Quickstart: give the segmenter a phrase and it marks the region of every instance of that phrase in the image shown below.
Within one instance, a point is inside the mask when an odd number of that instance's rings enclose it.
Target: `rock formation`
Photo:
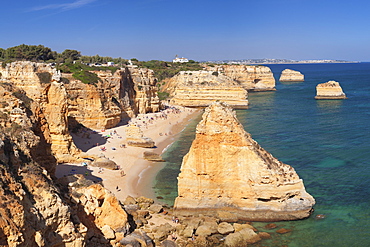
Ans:
[[[126,135],[126,139],[127,145],[131,146],[147,148],[153,148],[155,145],[154,141],[151,138],[147,137],[144,136],[142,130],[138,126],[131,124],[130,125],[126,127],[125,131]]]
[[[100,79],[97,85],[85,84],[73,78],[72,74],[60,73],[53,67],[44,63],[37,63],[26,61],[10,62],[4,67],[0,67],[0,82],[8,88],[8,94],[16,95],[19,99],[9,109],[11,120],[15,123],[21,123],[29,110],[34,113],[36,127],[35,131],[36,135],[45,140],[45,144],[50,146],[45,148],[54,154],[58,162],[68,162],[75,161],[80,151],[75,146],[69,132],[80,124],[93,129],[109,128],[118,124],[121,120],[133,117],[140,113],[160,111],[160,104],[157,94],[156,79],[152,70],[133,67],[120,69],[114,73],[103,71],[94,71]],[[24,104],[27,109],[21,109],[17,105]],[[47,170],[53,174],[52,165]],[[45,164],[52,163],[45,160]]]
[[[66,87],[69,100],[69,118],[74,122],[80,123],[86,127],[94,129],[109,128],[116,126],[121,120],[131,118],[140,113],[155,112],[160,111],[160,103],[157,94],[156,79],[152,70],[141,68],[131,67],[118,70],[114,73],[102,71],[93,71],[101,80],[96,86],[82,83],[82,82],[73,78],[71,74],[62,74],[63,77],[67,79]]]
[[[255,65],[257,66],[241,65],[220,65],[222,66],[216,67],[217,71],[229,77],[239,83],[241,86],[249,91],[268,91],[275,90],[275,80],[272,73],[270,68],[265,66]],[[210,67],[209,70],[213,70],[214,68]]]
[[[282,71],[279,81],[282,82],[300,82],[304,81],[304,76],[301,72],[289,69],[286,69]]]
[[[168,81],[168,88],[172,88],[173,92],[173,96],[170,102],[172,104],[190,107],[205,107],[216,101],[223,101],[236,108],[248,108],[247,91],[228,77],[218,73],[219,72],[205,71],[182,71]]]
[[[302,181],[292,167],[279,161],[261,147],[251,137],[243,128],[232,109],[223,103],[215,103],[206,109],[202,120],[197,126],[196,135],[188,154],[184,157],[178,179],[178,196],[175,201],[174,209],[177,214],[184,215],[196,215],[200,214],[214,216],[223,220],[234,221],[240,220],[255,221],[272,221],[301,219],[309,216],[315,203],[314,198],[306,192]]]
[[[335,81],[327,81],[329,82],[318,84],[316,87],[316,95],[315,99],[345,99],[347,98],[341,87],[339,83]]]

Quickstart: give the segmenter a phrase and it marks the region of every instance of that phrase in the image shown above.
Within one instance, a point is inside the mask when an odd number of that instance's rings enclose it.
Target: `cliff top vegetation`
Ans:
[[[189,60],[189,62],[187,63],[177,63],[161,61],[157,60],[143,61],[139,61],[136,59],[131,59],[132,63],[140,67],[146,67],[144,68],[152,69],[159,82],[163,80],[164,79],[172,77],[178,73],[180,71],[191,71],[202,70],[203,68],[199,63],[193,60]]]

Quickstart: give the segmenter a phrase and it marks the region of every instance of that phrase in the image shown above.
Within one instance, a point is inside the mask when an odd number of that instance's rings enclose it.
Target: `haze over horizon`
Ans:
[[[370,2],[362,0],[353,1],[281,0],[244,1],[240,0],[223,1],[219,0],[189,0],[185,1],[175,0],[125,0],[121,1],[105,0],[59,0],[51,2],[46,0],[27,1],[20,0],[8,2],[2,6],[1,24],[2,36],[0,47],[4,49],[22,44],[33,45],[43,45],[59,52],[69,49],[79,50],[82,55],[95,55],[150,60],[154,59],[169,61],[177,55],[194,60],[230,60],[263,58],[300,60],[325,59],[356,61],[370,61],[370,34],[367,30],[370,23],[370,17],[367,12],[370,6]]]

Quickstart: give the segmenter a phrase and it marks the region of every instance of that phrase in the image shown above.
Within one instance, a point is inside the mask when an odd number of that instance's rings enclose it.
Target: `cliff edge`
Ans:
[[[279,161],[261,147],[243,128],[230,107],[223,103],[216,102],[206,109],[202,121],[197,125],[196,136],[188,153],[183,159],[181,171],[178,177],[178,196],[175,201],[174,210],[179,215],[207,215],[230,221],[244,220],[251,221],[273,221],[302,219],[310,216],[315,199],[305,191],[303,182],[292,167]]]
[[[230,78],[217,72],[207,71],[182,71],[169,80],[169,84],[173,89],[173,97],[171,100],[171,104],[172,104],[190,107],[204,107],[208,106],[215,101],[223,101],[236,108],[248,108],[248,95],[247,91]]]

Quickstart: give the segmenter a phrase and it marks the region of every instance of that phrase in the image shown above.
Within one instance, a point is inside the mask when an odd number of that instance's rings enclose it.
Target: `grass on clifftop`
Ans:
[[[102,67],[104,66],[98,67],[91,67],[87,65],[80,63],[65,63],[58,66],[57,69],[64,73],[73,73],[72,76],[76,79],[81,80],[83,83],[88,84],[93,84],[93,85],[97,84],[99,80],[102,80],[94,73],[89,71],[94,71],[101,70],[106,71],[110,70],[112,74],[119,68],[115,67]]]

